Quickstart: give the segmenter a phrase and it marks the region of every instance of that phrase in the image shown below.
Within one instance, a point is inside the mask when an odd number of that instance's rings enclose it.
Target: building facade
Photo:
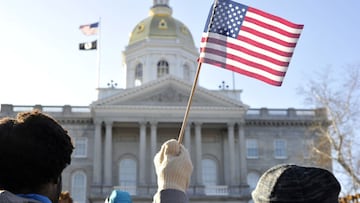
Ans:
[[[71,165],[66,168],[63,174],[63,189],[70,191],[76,203],[92,203],[103,202],[113,189],[127,190],[132,196],[134,203],[151,202],[153,195],[156,191],[156,176],[153,164],[153,158],[163,142],[172,138],[177,139],[180,131],[197,66],[198,49],[196,48],[190,31],[183,23],[172,17],[172,10],[167,0],[154,0],[148,17],[137,24],[131,34],[128,45],[123,53],[123,57],[127,75],[126,88],[122,89],[113,87],[98,89],[98,99],[89,106],[17,106],[2,103],[0,117],[15,116],[17,112],[34,109],[39,109],[53,116],[68,130],[75,144]],[[183,145],[189,149],[194,168],[188,193],[191,202],[203,203],[208,202],[220,203],[227,202],[251,202],[250,192],[255,186],[261,174],[270,167],[282,163],[292,163],[308,165],[317,165],[311,149],[322,136],[308,130],[316,122],[326,121],[327,115],[323,109],[252,109],[240,100],[241,90],[230,90],[226,89],[212,90],[201,87],[197,87],[192,103],[188,121],[184,133]],[[331,170],[331,162],[322,162],[321,166]]]

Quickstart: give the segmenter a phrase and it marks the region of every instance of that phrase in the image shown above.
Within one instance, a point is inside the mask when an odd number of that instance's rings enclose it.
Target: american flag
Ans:
[[[304,25],[294,24],[284,19],[251,7],[229,0],[218,0],[216,6],[211,9],[201,39],[199,62],[207,63],[217,66],[252,77],[272,85],[281,86],[295,48],[295,47]]]
[[[82,24],[79,28],[83,33],[85,35],[92,35],[97,34],[99,25],[99,22],[97,22],[95,23],[83,25]]]

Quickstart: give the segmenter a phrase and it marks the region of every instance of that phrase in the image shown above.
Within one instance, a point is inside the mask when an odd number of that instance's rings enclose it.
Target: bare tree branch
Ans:
[[[325,127],[321,124],[312,126],[310,130],[317,132],[323,136],[316,147],[314,148],[314,152],[324,159],[331,159],[339,164],[343,170],[351,180],[353,186],[349,192],[355,192],[360,189],[360,150],[353,147],[360,144],[359,126],[360,120],[360,64],[358,65],[349,65],[343,68],[334,70],[330,65],[319,73],[314,74],[316,78],[310,79],[306,86],[299,88],[299,94],[304,95],[306,104],[312,105],[317,108],[322,108],[326,109],[328,117],[329,125]],[[331,146],[332,150],[331,155],[323,147],[327,144]],[[339,70],[343,70],[340,74]]]

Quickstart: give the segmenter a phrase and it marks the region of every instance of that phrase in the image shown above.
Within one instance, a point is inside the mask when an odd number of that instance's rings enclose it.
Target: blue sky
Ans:
[[[78,51],[78,43],[95,40],[95,36],[84,36],[78,29],[79,25],[96,22],[101,16],[101,56],[100,87],[107,87],[107,83],[113,80],[118,83],[118,87],[124,87],[125,81],[122,63],[122,52],[127,44],[129,34],[138,22],[147,17],[152,1],[123,0],[119,1],[111,0],[66,0],[60,1],[38,0],[0,0],[0,21],[1,25],[0,68],[1,72],[0,87],[0,104],[31,105],[37,104],[48,105],[87,105],[96,99],[97,76],[96,51]],[[293,22],[305,25],[289,67],[286,77],[281,87],[275,87],[254,79],[234,73],[236,89],[242,89],[242,101],[254,108],[266,107],[271,108],[311,108],[303,104],[303,97],[297,94],[296,89],[307,81],[308,77],[329,65],[340,68],[348,64],[358,64],[360,60],[360,30],[358,20],[360,16],[360,1],[356,0],[339,1],[317,0],[296,0],[291,1],[269,0],[243,0],[239,2],[285,18]],[[185,0],[179,1],[170,0],[170,5],[173,9],[173,16],[188,26],[192,33],[195,45],[199,46],[201,35],[212,1],[198,0]],[[201,86],[211,89],[217,89],[223,80],[233,88],[233,73],[217,67],[203,64],[199,80]]]

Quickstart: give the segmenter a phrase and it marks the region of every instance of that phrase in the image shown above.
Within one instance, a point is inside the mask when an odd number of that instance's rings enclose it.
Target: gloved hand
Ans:
[[[190,178],[193,170],[193,166],[190,157],[189,153],[185,147],[181,143],[180,145],[176,139],[172,139],[165,142],[162,146],[159,152],[155,155],[154,159],[154,163],[157,176],[158,192],[165,189],[174,189],[179,190],[185,192],[188,187],[190,182]]]

